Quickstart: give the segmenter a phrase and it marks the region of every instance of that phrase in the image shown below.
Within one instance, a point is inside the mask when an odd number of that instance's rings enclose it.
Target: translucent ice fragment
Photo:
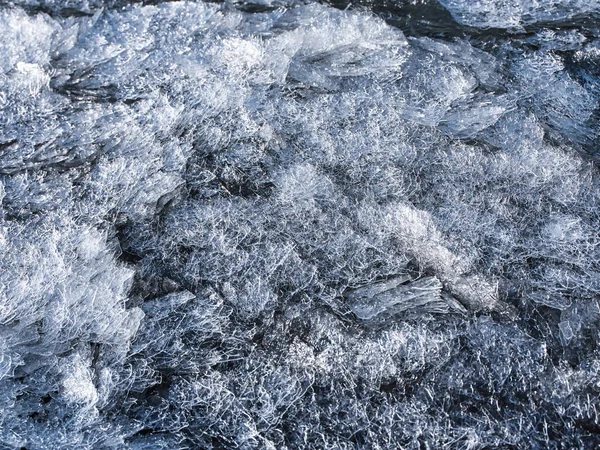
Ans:
[[[466,276],[453,279],[444,280],[450,292],[459,299],[462,304],[472,309],[478,310],[480,309],[491,310],[497,307],[503,308],[498,301],[497,286],[484,278],[480,276]]]
[[[508,100],[501,97],[495,97],[491,96],[479,99],[449,110],[446,114],[441,125],[444,130],[452,135],[461,138],[468,138],[473,136],[479,132],[495,124],[499,118],[503,116],[511,106]]]
[[[573,338],[575,335],[571,326],[570,322],[566,321],[564,321],[559,323],[560,336],[562,340],[565,345],[569,343]]]
[[[141,307],[145,314],[157,320],[165,317],[172,311],[185,304],[195,297],[195,295],[188,291],[183,291],[181,292],[172,293],[156,299],[145,302]]]
[[[11,357],[7,354],[3,352],[0,352],[0,380],[1,380],[6,376],[7,376],[10,371],[11,367]]]
[[[377,77],[393,77],[407,57],[407,43],[403,34],[386,26],[381,22],[368,15],[339,12],[316,5],[310,5],[290,11],[283,16],[282,20],[293,20],[298,27],[287,40],[288,49],[282,49],[284,54],[289,54],[292,46],[298,48],[289,65],[289,77],[308,86],[332,90],[337,88],[342,77],[372,76]]]
[[[352,290],[347,296],[349,301],[360,301],[360,299],[371,298],[379,294],[397,287],[402,284],[406,283],[413,278],[409,275],[402,275],[383,282],[375,283]]]
[[[364,321],[370,321],[376,319],[383,319],[403,312],[438,313],[448,313],[457,305],[448,302],[441,294],[442,284],[436,277],[431,276],[412,281],[405,284],[399,284],[405,281],[406,277],[399,277],[387,282],[364,287],[356,290],[348,295],[352,310],[357,317]]]
[[[558,294],[551,293],[545,292],[534,292],[528,297],[533,301],[541,305],[560,310],[564,310],[571,306],[571,301],[563,296]]]

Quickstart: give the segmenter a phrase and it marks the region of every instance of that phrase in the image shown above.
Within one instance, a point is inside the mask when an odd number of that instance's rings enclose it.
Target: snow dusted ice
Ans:
[[[600,81],[600,3],[590,0],[465,0],[366,2],[361,6],[268,0],[254,3],[128,2],[117,0],[0,0],[0,448],[19,449],[592,449],[600,447],[600,242],[598,128]]]

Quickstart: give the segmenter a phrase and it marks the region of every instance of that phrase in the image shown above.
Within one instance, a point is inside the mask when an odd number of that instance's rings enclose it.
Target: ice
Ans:
[[[66,363],[63,369],[65,375],[62,381],[63,395],[67,402],[72,403],[79,403],[87,405],[94,405],[98,400],[98,394],[92,380],[92,373],[89,367],[86,366],[80,355],[75,355],[71,360]]]
[[[395,277],[387,281],[375,283],[355,289],[347,294],[347,298],[351,301],[355,301],[361,299],[370,299],[377,295],[387,291],[392,290],[405,283],[411,281],[412,277],[408,275]]]
[[[185,291],[183,292],[173,293],[161,298],[147,301],[142,305],[142,310],[151,317],[155,317],[158,320],[168,316],[171,312],[173,310],[183,305],[195,297],[192,293]]]
[[[563,136],[576,142],[582,142],[587,139],[592,139],[597,132],[586,126],[598,104],[596,98],[587,90],[565,73],[560,60],[548,53],[537,53],[528,56],[516,66],[516,73],[521,82],[535,99],[536,113],[539,117],[544,117],[546,122],[552,127],[558,130]]]
[[[51,57],[50,53],[52,46],[53,38],[59,27],[55,21],[44,15],[28,16],[22,9],[3,9],[0,18],[0,27],[3,31],[3,38],[0,42],[0,50],[3,56],[0,70],[5,74],[15,68],[23,67],[48,66]]]
[[[308,1],[162,2],[20,0],[0,3],[0,447],[37,449],[160,448],[384,449],[403,448],[597,448],[599,297],[600,293],[598,139],[599,57],[598,3],[578,1],[442,1],[454,18],[428,16],[442,7],[432,2],[366,2],[344,9]],[[397,11],[413,11],[397,20]]]
[[[465,311],[454,303],[447,303],[441,292],[442,285],[436,277],[425,277],[399,286],[387,285],[382,292],[371,295],[354,292],[350,294],[352,303],[351,308],[358,318],[364,321],[383,321],[387,317],[391,317],[408,311],[422,313],[426,312],[437,313],[443,313]]]
[[[560,310],[563,310],[569,307],[571,303],[569,299],[556,294],[552,294],[541,292],[535,292],[530,295],[530,299],[539,304]]]
[[[4,353],[4,350],[2,353],[2,357],[0,360],[0,380],[6,376],[8,375],[11,370],[11,365],[12,359],[9,355]]]
[[[451,13],[454,18],[462,24],[478,28],[504,28],[517,30],[523,27],[540,23],[557,22],[565,22],[574,17],[581,16],[592,16],[600,11],[600,4],[595,0],[477,0],[473,1],[463,0],[439,0]]]

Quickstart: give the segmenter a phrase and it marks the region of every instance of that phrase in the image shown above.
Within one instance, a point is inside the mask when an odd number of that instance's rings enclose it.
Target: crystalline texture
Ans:
[[[345,10],[305,0],[240,2],[88,0],[0,0],[0,447],[36,449],[359,449],[598,448],[600,292],[598,138],[600,67],[598,4],[593,1],[440,1],[433,1],[364,2]]]
[[[524,26],[540,23],[555,22],[565,22],[574,17],[579,16],[599,14],[600,4],[595,0],[477,0],[473,1],[461,0],[439,0],[460,23],[479,28],[501,28],[518,29]]]

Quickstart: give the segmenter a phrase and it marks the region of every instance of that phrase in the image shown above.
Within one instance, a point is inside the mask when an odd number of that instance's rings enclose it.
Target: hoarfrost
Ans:
[[[345,449],[356,448],[598,448],[600,280],[597,153],[600,56],[595,1],[440,1],[455,18],[419,28],[436,7],[432,2],[369,3],[367,8],[341,10],[325,4],[288,1],[240,3],[18,0],[0,3],[0,444],[4,448],[244,448]],[[396,8],[420,13],[394,21]],[[388,7],[387,22],[376,15]]]

